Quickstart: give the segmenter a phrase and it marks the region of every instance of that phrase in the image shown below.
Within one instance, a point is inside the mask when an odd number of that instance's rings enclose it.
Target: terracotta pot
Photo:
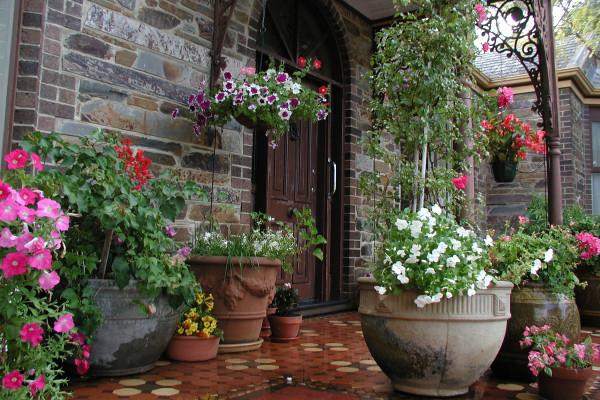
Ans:
[[[234,117],[239,124],[249,129],[254,130],[269,130],[273,127],[265,121],[259,120],[255,122],[249,117],[243,114],[238,115]]]
[[[263,318],[263,323],[261,329],[262,332],[269,331],[270,331],[270,326],[268,318],[269,315],[275,314],[275,313],[277,310],[277,308],[267,308],[266,311],[266,315],[264,319]]]
[[[284,316],[279,316],[272,314],[268,315],[269,323],[271,327],[271,341],[276,342],[292,342],[298,339],[298,334],[302,319],[302,315]]]
[[[593,327],[600,326],[600,277],[592,274],[577,274],[580,281],[588,281],[588,286],[582,289],[577,287],[575,290],[575,299],[579,311],[581,323],[584,326],[591,326]]]
[[[495,181],[501,183],[507,183],[512,182],[515,180],[518,170],[518,162],[500,161],[491,162],[493,176]]]
[[[519,343],[522,338],[525,327],[533,325],[538,326],[549,325],[551,329],[558,333],[565,335],[574,343],[579,343],[580,324],[579,313],[575,301],[563,295],[553,296],[543,285],[533,284],[518,285],[512,292],[510,305],[512,317],[508,322],[505,339],[499,352],[491,367],[494,374],[509,379],[534,382],[536,379],[527,366],[529,349],[521,349]]]
[[[458,296],[419,308],[413,303],[421,291],[404,289],[401,296],[379,294],[373,287],[378,283],[374,278],[362,277],[358,279],[360,291],[360,305],[359,310],[364,338],[373,358],[384,373],[390,378],[395,389],[408,393],[429,396],[453,396],[467,393],[470,386],[485,373],[501,346],[510,312],[510,292],[513,286],[510,282],[500,282],[472,296]]]
[[[550,367],[553,376],[548,376],[545,372],[541,371],[538,377],[538,394],[540,398],[551,400],[581,400],[584,394],[587,380],[592,376],[592,368],[576,369],[570,369],[562,367]]]
[[[229,266],[227,257],[213,256],[190,256],[187,262],[205,292],[213,294],[215,304],[211,314],[218,320],[219,329],[223,330],[224,337],[223,344],[230,344],[254,343],[259,340],[262,324],[266,314],[267,305],[272,301],[275,293],[275,281],[281,269],[281,261],[264,258],[231,258]]]
[[[220,338],[212,334],[209,338],[196,336],[185,336],[173,335],[165,351],[165,355],[172,360],[188,362],[196,362],[209,360],[215,358],[217,354]]]

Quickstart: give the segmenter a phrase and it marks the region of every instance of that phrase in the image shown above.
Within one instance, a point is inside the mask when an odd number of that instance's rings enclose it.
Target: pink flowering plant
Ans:
[[[423,208],[416,213],[405,210],[396,214],[392,219],[378,225],[382,240],[377,250],[378,259],[375,267],[374,276],[380,284],[374,288],[382,295],[388,293],[401,295],[403,289],[419,289],[422,293],[415,301],[416,306],[423,308],[428,304],[440,302],[444,298],[464,295],[473,296],[480,290],[485,290],[494,279],[487,272],[491,265],[489,250],[494,243],[490,236],[481,239],[473,229],[459,225],[454,217],[446,215],[441,207],[434,205],[431,209]]]
[[[195,132],[198,136],[205,125],[224,126],[233,117],[245,116],[255,123],[262,121],[272,133],[271,147],[275,145],[288,130],[290,121],[310,120],[314,122],[324,120],[329,113],[328,86],[320,86],[318,92],[301,85],[301,80],[313,66],[317,69],[322,66],[318,59],[312,65],[310,61],[300,58],[298,63],[305,68],[290,74],[286,72],[282,62],[277,69],[273,58],[267,71],[256,72],[253,67],[243,67],[237,79],[232,72],[225,71],[220,82],[212,94],[206,92],[204,86],[200,87],[197,94],[191,94],[187,100],[188,108],[181,110],[181,114],[192,121]],[[175,118],[179,113],[178,109],[172,114]]]
[[[282,316],[293,316],[293,311],[298,308],[301,298],[299,294],[297,289],[293,288],[291,283],[285,283],[285,284],[277,288],[272,302],[272,306],[277,307],[277,312],[276,310],[275,315]]]
[[[70,229],[72,214],[67,213],[58,202],[44,197],[44,193],[39,189],[22,185],[20,178],[25,178],[21,173],[26,166],[42,172],[43,167],[36,154],[30,154],[22,150],[14,150],[4,158],[8,165],[8,172],[3,174],[0,184],[0,304],[0,375],[2,379],[2,399],[52,398],[62,398],[66,394],[61,388],[67,381],[62,377],[61,363],[68,357],[73,357],[78,366],[78,372],[84,374],[88,368],[87,359],[90,355],[91,348],[85,341],[85,336],[79,333],[69,309],[57,296],[55,289],[64,278],[60,271],[58,259],[65,255],[67,248],[64,239],[66,232]]]
[[[519,341],[521,348],[533,347],[529,353],[528,359],[529,361],[528,365],[532,373],[536,376],[542,371],[552,377],[552,367],[556,368],[561,367],[572,369],[590,368],[594,362],[599,360],[600,352],[597,345],[592,342],[591,336],[588,336],[582,343],[569,346],[569,339],[565,336],[550,329],[548,325],[540,327],[533,326],[525,328],[523,335],[523,340]]]

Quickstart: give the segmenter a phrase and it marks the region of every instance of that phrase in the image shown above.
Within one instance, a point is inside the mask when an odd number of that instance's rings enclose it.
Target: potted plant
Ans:
[[[497,182],[513,182],[517,174],[518,161],[526,159],[528,150],[533,152],[546,154],[546,147],[544,143],[545,133],[542,129],[532,133],[530,125],[519,121],[514,114],[504,115],[488,111],[488,119],[481,121],[483,143],[489,156],[494,178]],[[497,105],[499,109],[507,108],[514,100],[512,89],[508,87],[499,87]]]
[[[214,304],[213,294],[205,295],[200,286],[196,284],[196,289],[194,297],[190,301],[186,302],[180,319],[170,342],[165,351],[165,355],[169,358],[177,361],[194,362],[205,361],[215,358],[217,354],[219,341],[223,338],[222,331],[217,329],[217,320],[211,314]]]
[[[28,181],[18,179],[26,166],[40,171],[44,169],[36,155],[20,150],[14,150],[6,156],[9,172],[3,174],[0,184],[0,256],[2,273],[0,280],[0,370],[3,398],[18,400],[31,397],[42,398],[63,398],[67,393],[60,388],[68,383],[59,364],[68,357],[74,357],[78,365],[77,371],[82,374],[87,371],[90,348],[80,340],[81,336],[70,312],[64,303],[60,302],[54,289],[64,277],[57,272],[56,262],[65,248],[63,240],[65,232],[70,228],[69,220],[73,215],[66,214],[59,204],[49,199],[44,199],[36,188],[23,185]]]
[[[531,229],[525,217],[519,217],[521,223],[518,228],[510,228],[507,222],[507,232],[497,240],[492,250],[493,268],[498,271],[500,278],[508,280],[518,286],[511,295],[511,308],[513,317],[508,324],[506,337],[501,349],[492,366],[493,373],[506,377],[518,379],[534,379],[527,367],[527,356],[517,344],[519,336],[527,324],[548,325],[555,331],[573,340],[578,340],[580,328],[579,314],[574,299],[574,288],[583,285],[574,273],[583,251],[582,243],[565,227],[553,226],[545,230]]]
[[[598,361],[600,354],[598,346],[593,343],[589,335],[582,344],[576,344],[569,346],[570,339],[563,335],[554,332],[547,324],[541,327],[534,326],[526,327],[519,345],[523,348],[531,347],[528,358],[528,365],[533,375],[537,376],[538,384],[538,393],[541,398],[552,400],[580,400],[584,394],[587,380],[591,377],[593,362]]]
[[[190,250],[191,254],[187,261],[205,292],[211,292],[215,297],[215,307],[212,314],[219,320],[224,334],[223,343],[219,346],[221,352],[236,352],[259,348],[263,341],[260,337],[262,323],[266,314],[267,305],[272,302],[275,291],[275,281],[282,268],[286,273],[293,273],[292,262],[298,259],[298,254],[309,250],[317,258],[322,259],[322,251],[317,246],[327,241],[318,233],[314,225],[314,220],[309,209],[296,212],[296,232],[282,222],[275,223],[271,217],[259,212],[250,213],[255,225],[249,231],[237,234],[223,235],[217,225],[199,226],[195,239]],[[302,238],[302,246],[295,240],[298,236]]]
[[[283,134],[289,130],[289,120],[310,120],[314,122],[324,120],[329,113],[327,95],[330,89],[325,86],[320,87],[318,93],[300,84],[301,80],[311,68],[310,61],[300,57],[298,64],[305,68],[290,75],[285,71],[283,61],[277,69],[273,58],[267,71],[256,72],[253,67],[244,67],[240,70],[243,80],[236,80],[231,72],[225,71],[219,86],[214,89],[214,93],[206,93],[202,84],[196,95],[190,95],[188,99],[188,110],[182,110],[182,114],[193,122],[194,131],[198,136],[202,127],[208,125],[224,126],[232,116],[241,124],[251,129],[270,130],[273,136],[270,146],[275,146]],[[312,65],[317,69],[321,67],[320,61],[316,59]],[[179,113],[179,109],[173,112],[174,119]]]
[[[271,341],[276,342],[284,342],[282,343],[292,342],[298,339],[298,334],[303,315],[293,314],[293,311],[298,308],[300,297],[297,289],[293,289],[291,283],[286,283],[282,286],[278,287],[275,293],[273,302],[277,307],[276,313],[268,315],[269,322],[271,329]]]
[[[359,311],[365,340],[374,359],[392,381],[392,385],[398,390],[419,395],[451,396],[466,393],[469,386],[486,371],[500,347],[510,314],[509,301],[512,284],[507,282],[492,284],[493,278],[486,272],[490,266],[489,249],[493,244],[491,237],[480,239],[473,230],[460,226],[452,216],[445,216],[442,208],[436,205],[430,210],[424,207],[417,214],[406,210],[397,213],[396,218],[379,224],[381,239],[373,278],[366,277],[358,278],[361,294]]]
[[[32,176],[24,173],[19,178],[27,179],[48,199],[52,199],[62,206],[65,211],[77,214],[64,238],[65,248],[64,257],[56,261],[55,268],[63,278],[55,289],[56,297],[73,316],[88,344],[93,343],[89,374],[98,375],[120,375],[144,371],[152,368],[167,344],[180,315],[178,308],[191,292],[195,279],[186,266],[170,253],[177,248],[172,238],[175,232],[165,219],[174,220],[184,204],[186,197],[204,194],[194,182],[180,183],[174,171],[164,170],[155,178],[149,172],[150,160],[145,157],[142,150],[134,151],[129,140],[120,141],[117,135],[98,132],[81,137],[81,145],[71,143],[54,133],[44,137],[38,131],[28,135],[19,145],[37,156],[48,167]],[[135,348],[135,344],[141,344],[143,348]]]

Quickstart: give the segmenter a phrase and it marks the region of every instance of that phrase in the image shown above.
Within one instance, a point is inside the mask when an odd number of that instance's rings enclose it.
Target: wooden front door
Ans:
[[[282,221],[295,230],[296,218],[294,214],[294,210],[310,209],[316,217],[319,191],[317,190],[319,178],[323,175],[319,172],[318,154],[319,137],[326,137],[327,124],[323,123],[314,123],[310,121],[300,121],[292,124],[291,129],[281,140],[276,148],[270,148],[268,158],[267,199],[266,212],[278,221]],[[294,272],[291,276],[282,272],[278,283],[291,282],[303,299],[313,299],[321,297],[315,291],[315,276],[320,276],[321,262],[308,251],[300,254],[299,261],[293,263]],[[302,237],[296,239],[301,243]]]

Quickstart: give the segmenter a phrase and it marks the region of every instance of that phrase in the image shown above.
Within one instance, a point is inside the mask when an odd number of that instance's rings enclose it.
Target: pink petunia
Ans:
[[[53,238],[54,244],[54,248],[56,249],[60,248],[62,240],[60,239],[59,239],[61,235],[58,231],[54,230],[52,230],[51,233],[51,237]]]
[[[59,320],[54,323],[54,331],[58,333],[61,333],[70,331],[74,326],[73,317],[72,315],[67,313],[68,314],[63,315],[59,317]]]
[[[75,363],[77,367],[77,372],[82,375],[86,373],[89,368],[89,364],[86,360],[78,358],[76,358],[75,361]]]
[[[31,267],[42,270],[47,269],[52,269],[52,257],[49,249],[45,249],[36,253],[29,258],[28,262]]]
[[[12,389],[15,390],[20,388],[23,382],[24,378],[22,374],[21,374],[16,370],[15,370],[5,376],[2,380],[3,386],[8,389]]]
[[[35,220],[36,214],[35,210],[33,210],[25,206],[20,206],[17,212],[17,216],[23,221],[29,224],[32,224]]]
[[[11,198],[0,202],[0,221],[10,222],[14,221],[17,217],[19,208],[19,205]]]
[[[255,72],[255,68],[251,67],[247,67],[246,70],[246,75],[253,75]]]
[[[67,231],[69,228],[69,220],[70,220],[69,216],[65,215],[60,215],[56,220],[56,229],[60,230],[61,231]]]
[[[0,247],[7,248],[13,247],[17,242],[17,237],[12,234],[9,228],[4,228],[0,234]]]
[[[30,323],[32,324],[27,324],[23,326],[23,327],[20,331],[21,338],[23,341],[27,341],[31,342],[31,347],[35,347],[40,344],[43,338],[42,335],[44,331],[37,323]]]
[[[191,252],[191,248],[189,246],[185,246],[180,249],[179,249],[177,253],[180,255],[186,256],[190,254]]]
[[[38,155],[34,153],[32,153],[31,156],[33,163],[34,167],[40,171],[43,171],[43,166]]]
[[[29,250],[25,247],[32,239],[33,241],[33,236],[30,232],[26,232],[21,235],[21,236],[17,238],[16,247],[18,252],[25,252]]]
[[[9,278],[15,275],[20,275],[25,273],[27,269],[26,268],[28,257],[23,254],[19,253],[11,253],[6,255],[2,262],[0,267],[3,269],[6,277]]]
[[[506,108],[507,107],[514,102],[514,95],[511,88],[509,87],[499,87],[497,91],[498,91],[499,95],[498,100],[498,107],[502,108]]]
[[[17,149],[7,155],[4,159],[8,164],[7,168],[10,169],[24,168],[28,159],[29,159],[29,154],[23,150]]]
[[[60,278],[56,271],[52,271],[50,272],[45,272],[39,279],[40,286],[42,289],[47,291],[52,289],[53,288],[60,282]]]
[[[25,249],[26,249],[31,253],[36,253],[43,250],[46,246],[46,244],[45,240],[41,237],[36,237],[24,245]]]
[[[468,176],[466,175],[463,176],[458,178],[453,179],[453,185],[458,189],[463,189],[465,188],[468,181]]]
[[[28,388],[30,388],[32,397],[35,396],[36,389],[37,390],[39,390],[44,389],[45,385],[45,380],[43,375],[40,375],[39,377],[30,383],[29,382]]]
[[[82,346],[82,356],[85,358],[89,358],[91,354],[92,350],[92,349],[91,345],[87,345],[87,344]]]
[[[57,219],[60,215],[59,210],[60,212],[60,204],[53,200],[47,199],[42,199],[38,204],[37,216],[42,217],[48,217],[53,219]]]
[[[482,47],[484,53],[488,52],[489,50],[489,42],[488,44],[487,42],[483,44]]]
[[[169,236],[174,237],[176,234],[176,232],[173,227],[169,225],[165,227],[165,233]]]
[[[35,203],[36,199],[39,195],[31,190],[32,189],[26,187],[22,189],[17,193],[16,194],[16,201],[21,205],[27,205]]]
[[[3,182],[0,179],[0,200],[4,200],[11,196],[11,188],[8,184]]]
[[[83,333],[75,332],[69,336],[69,341],[73,343],[77,344],[81,346],[84,345],[86,338],[84,334]]]

